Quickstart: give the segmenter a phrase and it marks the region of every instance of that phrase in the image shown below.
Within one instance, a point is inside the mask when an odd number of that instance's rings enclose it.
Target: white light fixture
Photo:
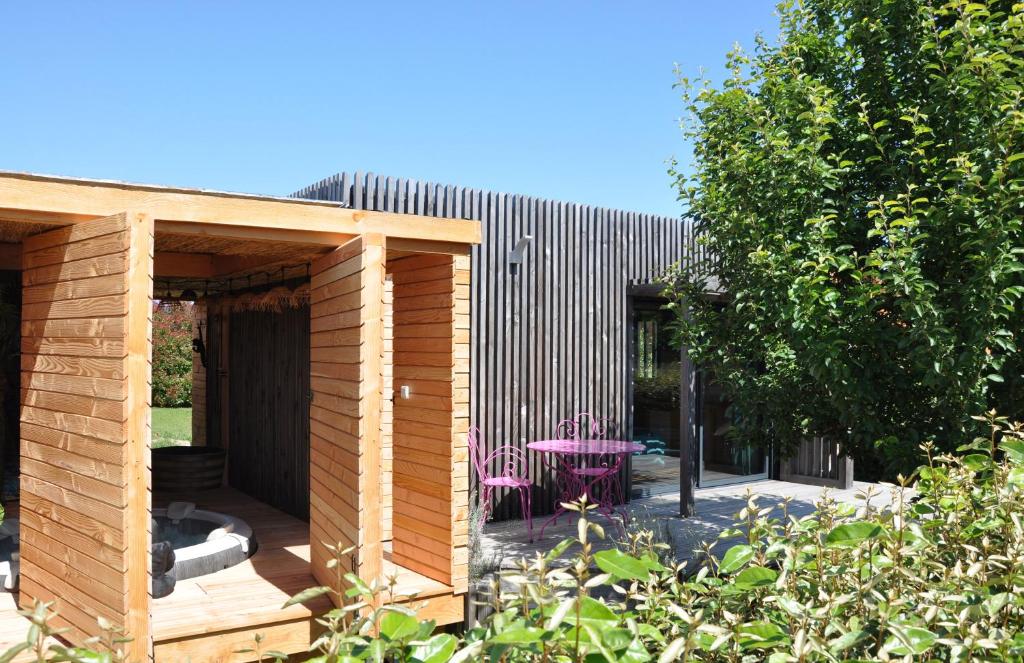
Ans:
[[[530,235],[523,235],[517,242],[509,256],[508,262],[509,262],[510,273],[514,275],[518,273],[519,268],[523,261],[524,252],[534,238]]]

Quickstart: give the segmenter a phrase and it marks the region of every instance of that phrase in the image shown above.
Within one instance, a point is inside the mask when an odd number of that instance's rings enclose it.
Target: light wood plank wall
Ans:
[[[149,605],[150,593],[150,435],[149,424],[153,221],[143,214],[127,213],[62,228],[26,239],[23,245],[22,380],[21,407],[21,607],[31,608],[35,601],[55,601],[58,626],[69,628],[65,636],[77,643],[98,634],[97,616],[125,628],[132,641],[126,645],[129,660],[142,660],[150,655]]]
[[[394,331],[393,476],[393,562],[461,590],[467,583],[468,457],[466,451],[469,409],[469,258],[446,255],[420,255],[389,260],[388,268],[394,282],[393,303]],[[400,397],[403,384],[411,389],[409,399]]]
[[[383,372],[382,395],[381,428],[382,458],[381,484],[382,506],[382,541],[391,541],[392,535],[393,493],[392,489],[393,453],[393,312],[393,281],[390,275],[386,275],[384,294],[383,337]]]
[[[311,314],[310,505],[311,564],[314,576],[320,583],[335,586],[337,571],[326,566],[333,555],[324,544],[357,547],[350,556],[342,560],[342,567],[368,580],[379,578],[383,561],[381,495],[381,437],[384,271],[383,236],[363,235],[313,263],[311,274]]]

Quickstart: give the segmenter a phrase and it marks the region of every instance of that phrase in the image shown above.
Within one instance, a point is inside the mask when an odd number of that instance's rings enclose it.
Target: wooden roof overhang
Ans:
[[[6,226],[0,241],[14,241],[55,227],[103,217],[129,210],[145,213],[153,218],[157,239],[154,269],[158,277],[208,278],[245,272],[248,267],[273,261],[273,249],[261,257],[253,248],[277,246],[279,256],[298,256],[305,260],[329,251],[363,234],[377,234],[385,237],[388,251],[435,253],[465,255],[473,244],[481,242],[481,229],[478,221],[350,209],[333,202],[171,187],[0,171],[0,225]],[[18,253],[0,244],[0,267],[14,268]]]

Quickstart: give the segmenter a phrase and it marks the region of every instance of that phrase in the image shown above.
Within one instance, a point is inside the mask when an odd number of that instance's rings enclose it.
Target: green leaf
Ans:
[[[300,592],[290,598],[283,604],[282,609],[298,604],[303,604],[331,592],[331,587],[320,586],[307,589]]]
[[[1009,458],[1014,462],[1020,464],[1024,464],[1024,441],[1015,439],[1004,438],[1000,445],[1000,449],[1002,449],[1008,458]]]
[[[991,467],[991,460],[989,456],[981,454],[969,454],[963,458],[963,463],[965,467],[974,471],[981,471]]]
[[[517,627],[506,629],[498,633],[493,637],[487,641],[496,644],[532,644],[540,641],[545,631],[537,627],[517,626]]]
[[[832,640],[829,645],[831,653],[837,654],[854,646],[863,639],[869,635],[865,630],[852,630]]]
[[[930,631],[919,627],[908,627],[894,624],[889,626],[889,631],[893,634],[884,645],[889,652],[898,656],[919,655],[929,650],[938,636]]]
[[[863,541],[881,537],[884,533],[882,526],[876,523],[861,521],[857,521],[839,525],[831,530],[826,537],[826,545],[839,547],[859,545]]]
[[[416,635],[419,629],[419,621],[415,616],[401,612],[388,610],[380,621],[380,634],[388,640],[391,641],[401,640]]]
[[[617,549],[609,549],[595,553],[594,558],[599,568],[603,571],[619,579],[640,580],[647,580],[653,568],[650,560],[633,557]],[[655,561],[655,565],[660,568],[662,566]]]
[[[780,627],[772,622],[750,622],[740,625],[737,630],[738,641],[742,649],[763,649],[789,643],[789,637]]]
[[[565,622],[575,625],[590,625],[600,629],[609,628],[618,624],[619,620],[615,613],[605,604],[589,596],[579,597],[580,606],[579,611],[579,624],[577,624],[577,616],[575,611],[569,611],[565,618]]]
[[[416,663],[444,663],[450,660],[458,645],[457,639],[449,634],[437,634],[423,642],[413,644],[410,649],[411,662]]]
[[[750,589],[768,586],[773,584],[779,575],[775,570],[763,567],[754,566],[745,569],[735,576],[734,586],[740,589]]]
[[[722,559],[719,568],[719,572],[725,574],[731,574],[743,567],[754,557],[754,550],[750,545],[742,544],[734,546],[728,550]]]
[[[685,647],[686,643],[685,637],[681,637],[674,640],[663,650],[658,659],[658,663],[670,663],[678,661]]]

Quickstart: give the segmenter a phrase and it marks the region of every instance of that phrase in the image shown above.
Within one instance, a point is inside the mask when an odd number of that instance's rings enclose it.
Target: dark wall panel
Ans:
[[[472,255],[472,302],[471,407],[472,423],[481,429],[484,442],[490,448],[552,437],[558,421],[585,410],[619,422],[618,436],[629,437],[628,376],[630,332],[627,301],[630,286],[650,284],[672,263],[697,257],[688,220],[379,176],[346,173],[334,176],[294,194],[298,197],[337,201],[353,208],[481,220],[484,240]],[[535,454],[529,453],[531,476],[538,488],[533,497],[537,513],[549,511],[554,505],[553,481]],[[519,270],[514,274],[508,259],[518,240],[527,234],[533,237]],[[518,515],[516,496],[499,495],[494,514],[500,519]]]
[[[208,365],[209,423],[209,444],[221,445],[223,425],[228,437],[228,481],[231,486],[299,518],[309,519],[309,346],[310,312],[308,306],[276,312],[250,311],[210,315]],[[217,403],[227,401],[227,419],[213,415],[218,409]],[[227,353],[221,346],[226,335]]]

